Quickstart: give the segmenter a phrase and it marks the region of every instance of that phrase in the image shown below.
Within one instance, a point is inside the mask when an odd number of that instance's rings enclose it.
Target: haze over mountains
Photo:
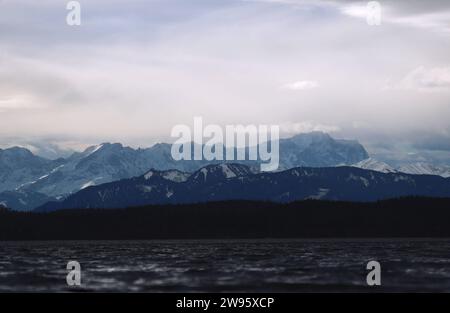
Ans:
[[[80,153],[74,153],[70,157],[51,160],[36,156],[26,149],[16,147],[8,149],[0,150],[0,202],[5,206],[20,210],[29,210],[52,200],[61,200],[79,191],[89,187],[135,177],[140,177],[151,169],[158,171],[177,170],[177,177],[184,177],[214,162],[202,161],[176,161],[172,159],[170,152],[171,145],[162,143],[146,149],[134,149],[117,144],[106,143],[91,147]],[[357,167],[383,172],[398,172],[400,169],[393,169],[389,165],[370,159],[368,153],[360,143],[350,140],[337,140],[325,133],[319,132],[312,132],[285,139],[280,139],[280,171],[301,167],[332,167],[353,165]],[[414,166],[410,168],[404,168],[404,171],[415,171],[414,174],[448,175],[450,172],[436,167]],[[258,161],[229,161],[225,163],[241,163],[247,166],[245,171],[258,172]],[[161,195],[167,193],[162,186]],[[172,199],[179,199],[179,195]]]

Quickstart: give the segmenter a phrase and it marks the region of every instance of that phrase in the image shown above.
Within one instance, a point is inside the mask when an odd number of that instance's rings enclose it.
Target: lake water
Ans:
[[[245,291],[264,292],[318,292],[326,291],[339,292],[360,291],[364,292],[379,291],[418,291],[422,292],[437,291],[450,292],[450,240],[273,240],[175,241],[103,241],[81,242],[0,242],[0,292],[84,291],[165,292],[241,292]],[[366,263],[374,259],[381,263],[382,286],[374,288],[366,286]],[[81,265],[81,287],[74,288],[66,286],[66,263],[76,259]]]

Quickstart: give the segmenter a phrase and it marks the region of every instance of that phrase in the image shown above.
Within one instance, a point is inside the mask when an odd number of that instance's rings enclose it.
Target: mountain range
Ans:
[[[405,196],[450,197],[450,178],[427,175],[413,175],[401,173],[384,173],[360,169],[355,167],[305,168],[295,168],[279,172],[271,172],[255,173],[250,167],[240,164],[217,164],[204,167],[191,174],[173,170],[164,171],[152,170],[141,176],[86,188],[60,202],[50,202],[36,209],[40,211],[48,211],[64,209],[87,208],[119,208],[158,204],[176,204],[199,203],[215,201],[240,200],[254,200],[286,203],[299,200],[312,199],[350,201],[374,201]]]
[[[77,152],[66,158],[60,158],[52,160],[36,156],[27,149],[16,147],[0,150],[0,204],[18,210],[30,210],[49,202],[61,201],[69,198],[73,195],[90,187],[131,179],[142,179],[142,175],[152,169],[156,172],[166,172],[179,177],[190,177],[198,171],[219,163],[202,160],[188,160],[176,161],[171,158],[171,144],[160,143],[145,149],[135,149],[116,143],[104,143],[97,146],[92,146],[81,152]],[[399,169],[391,167],[387,164],[370,158],[367,152],[359,142],[352,140],[338,140],[323,132],[314,132],[296,135],[290,138],[280,139],[279,143],[280,151],[280,161],[279,172],[301,167],[319,168],[324,167],[341,167],[350,166],[383,173],[398,173],[403,171],[408,173],[450,176],[450,169],[421,165],[413,165]],[[249,171],[253,174],[258,174],[259,161],[219,161],[230,166],[234,162],[247,166],[245,171]],[[171,198],[177,200],[180,196]],[[149,192],[146,196],[154,195]],[[161,188],[161,195],[165,194]],[[233,191],[236,196],[237,191]]]
[[[15,147],[10,149],[0,150],[0,203],[22,210],[28,210],[45,202],[57,199],[62,199],[87,187],[133,177],[141,175],[150,169],[165,170],[173,169],[185,172],[192,172],[213,162],[202,160],[188,160],[176,161],[171,158],[171,144],[160,143],[145,149],[135,149],[116,143],[104,143],[97,146],[93,146],[80,153],[74,153],[70,157],[51,160],[33,155],[28,149]],[[351,164],[369,157],[363,146],[356,141],[335,139],[325,133],[319,132],[313,132],[279,140],[280,152],[280,170],[301,166],[331,166]],[[258,167],[259,161],[237,161],[252,167]]]

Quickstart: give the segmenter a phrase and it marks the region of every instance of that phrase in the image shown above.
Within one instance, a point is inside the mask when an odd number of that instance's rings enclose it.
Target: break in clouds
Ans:
[[[88,145],[106,141],[116,141],[129,145],[147,147],[158,141],[170,141],[170,131],[175,124],[191,124],[194,116],[202,116],[207,124],[278,124],[283,136],[316,130],[326,131],[337,137],[359,139],[373,155],[392,160],[425,157],[443,161],[450,160],[450,4],[446,1],[379,1],[382,7],[381,26],[370,26],[366,23],[365,2],[280,0],[194,0],[128,1],[126,6],[119,0],[81,1],[81,26],[71,27],[66,24],[66,0],[1,0],[0,5],[0,142],[2,147],[13,145],[49,145],[54,149],[80,149]]]

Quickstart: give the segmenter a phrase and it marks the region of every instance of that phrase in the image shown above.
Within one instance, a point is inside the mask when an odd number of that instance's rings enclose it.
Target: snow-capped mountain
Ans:
[[[91,147],[80,153],[74,153],[70,158],[51,161],[37,157],[27,150],[23,149],[30,159],[29,164],[25,160],[23,165],[18,166],[11,170],[12,176],[3,176],[1,181],[4,185],[2,190],[18,190],[42,193],[52,197],[66,196],[87,187],[132,177],[140,175],[152,168],[159,170],[175,169],[184,172],[192,172],[209,164],[219,163],[219,161],[211,162],[204,160],[190,160],[174,161],[171,156],[171,144],[157,144],[150,148],[144,149],[134,149],[117,144],[104,143],[100,145]],[[300,166],[334,166],[338,164],[351,164],[366,158],[368,154],[361,145],[354,141],[335,140],[325,133],[315,132],[307,134],[302,134],[286,139],[280,140],[280,170]],[[258,167],[258,161],[237,161],[253,167]],[[22,175],[19,171],[30,166],[32,174]]]
[[[450,166],[438,166],[429,164],[427,163],[419,162],[417,163],[407,164],[402,166],[398,168],[398,171],[401,172],[410,174],[427,175],[438,175],[444,177],[450,177]]]
[[[138,176],[152,168],[163,170],[182,168],[182,169],[195,170],[208,162],[204,161],[183,161],[179,162],[172,160],[170,152],[170,145],[166,144],[159,144],[147,149],[133,149],[129,147],[125,147],[118,143],[113,144],[109,143],[105,143],[97,146],[90,147],[81,153],[76,153],[57,166],[38,178],[23,184],[19,186],[19,190],[38,192],[54,197],[60,196],[64,197],[85,188],[126,178]]]
[[[110,143],[88,148],[82,153],[74,154],[58,167],[50,171],[44,176],[33,182],[24,185],[19,189],[42,193],[51,196],[56,196],[67,195],[90,186],[139,175],[148,169],[148,165],[136,158],[136,151],[118,144],[108,144]]]
[[[174,175],[167,171],[152,170],[141,176],[133,178],[86,188],[60,202],[50,202],[36,210],[41,211],[75,208],[120,208],[151,204],[173,204],[231,200],[255,200],[285,202],[306,199],[341,200],[352,201],[370,201],[405,196],[450,197],[450,180],[439,176],[417,175],[412,175],[401,173],[384,173],[352,167],[308,168],[296,168],[279,172],[255,173],[247,166],[240,164],[221,164],[206,166],[191,174],[180,174]],[[174,176],[184,178],[174,180]]]
[[[386,163],[377,160],[372,158],[368,158],[364,160],[363,160],[352,165],[354,167],[381,172],[384,173],[393,173],[398,172],[398,171]]]
[[[206,181],[248,177],[258,172],[259,166],[258,161],[236,161],[250,167],[239,167],[231,161],[223,164],[203,160],[189,161],[176,161],[172,159],[170,151],[172,145],[162,143],[146,149],[134,149],[117,144],[106,143],[90,147],[83,152],[75,153],[66,159],[48,160],[34,155],[25,148],[0,149],[0,201],[9,203],[10,208],[31,209],[45,201],[52,198],[63,199],[81,190],[111,182],[138,177],[145,173],[149,178],[152,172],[150,168],[163,172],[163,179],[176,183],[189,182],[199,184]],[[326,167],[351,165],[358,168],[385,173],[401,172],[415,174],[439,175],[450,178],[450,168],[434,166],[422,163],[407,165],[395,168],[383,162],[370,158],[363,146],[356,141],[337,140],[322,132],[314,132],[306,134],[300,134],[290,138],[280,140],[280,171],[298,167]],[[329,193],[324,187],[309,196],[319,198]],[[167,190],[161,190],[162,195],[175,193]],[[9,193],[1,193],[3,191],[13,191]]]
[[[18,147],[14,147],[7,149],[0,149],[0,191],[14,190],[23,186],[26,184],[37,181],[65,162],[65,159],[49,160],[36,156],[27,149]]]

